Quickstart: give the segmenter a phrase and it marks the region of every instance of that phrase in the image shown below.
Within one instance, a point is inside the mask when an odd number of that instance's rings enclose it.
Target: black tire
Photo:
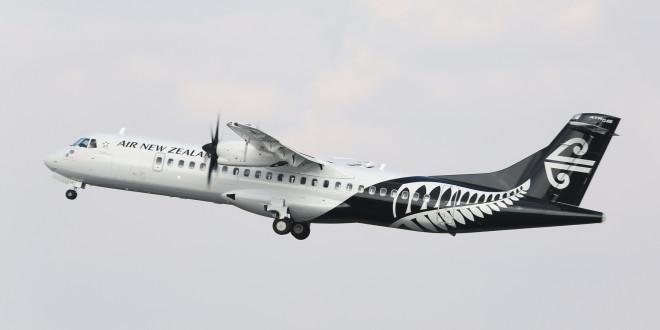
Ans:
[[[71,189],[66,191],[65,195],[67,199],[72,200],[76,199],[77,195],[77,192],[74,190]]]
[[[273,222],[273,229],[276,233],[280,235],[285,235],[292,231],[291,230],[293,222],[289,218],[285,218],[281,219],[275,218]]]
[[[310,227],[309,223],[304,222],[306,223],[294,223],[291,229],[291,233],[295,238],[299,240],[303,240],[307,238],[310,234]]]

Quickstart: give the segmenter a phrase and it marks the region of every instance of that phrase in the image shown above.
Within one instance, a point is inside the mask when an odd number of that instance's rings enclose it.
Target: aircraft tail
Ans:
[[[547,147],[511,166],[503,170],[491,173],[441,176],[434,176],[437,178],[453,180],[500,190],[504,190],[519,186],[527,180],[531,180],[531,185],[526,195],[554,202],[579,206],[582,199],[612,137],[620,121],[617,117],[600,114],[585,113],[576,115],[569,121],[551,143]]]

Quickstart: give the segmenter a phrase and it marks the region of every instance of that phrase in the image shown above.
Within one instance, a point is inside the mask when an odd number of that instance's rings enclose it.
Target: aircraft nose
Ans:
[[[60,157],[60,153],[52,153],[48,155],[47,155],[44,160],[44,164],[52,171],[56,171],[58,163]]]

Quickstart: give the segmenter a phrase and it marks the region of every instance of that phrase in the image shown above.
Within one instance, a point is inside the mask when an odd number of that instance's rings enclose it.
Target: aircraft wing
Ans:
[[[226,125],[235,132],[249,144],[253,147],[263,152],[268,152],[278,157],[282,160],[293,166],[298,167],[314,164],[320,165],[320,169],[329,164],[326,162],[311,156],[296,151],[286,146],[270,135],[257,128],[247,125],[234,122],[231,122]]]

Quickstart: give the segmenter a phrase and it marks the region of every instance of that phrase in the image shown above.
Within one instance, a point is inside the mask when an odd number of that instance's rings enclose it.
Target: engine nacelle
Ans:
[[[259,166],[268,167],[282,160],[280,158],[267,151],[256,149],[248,144],[246,149],[246,143],[241,141],[233,141],[229,142],[222,142],[217,146],[218,160],[219,164],[234,166]]]

